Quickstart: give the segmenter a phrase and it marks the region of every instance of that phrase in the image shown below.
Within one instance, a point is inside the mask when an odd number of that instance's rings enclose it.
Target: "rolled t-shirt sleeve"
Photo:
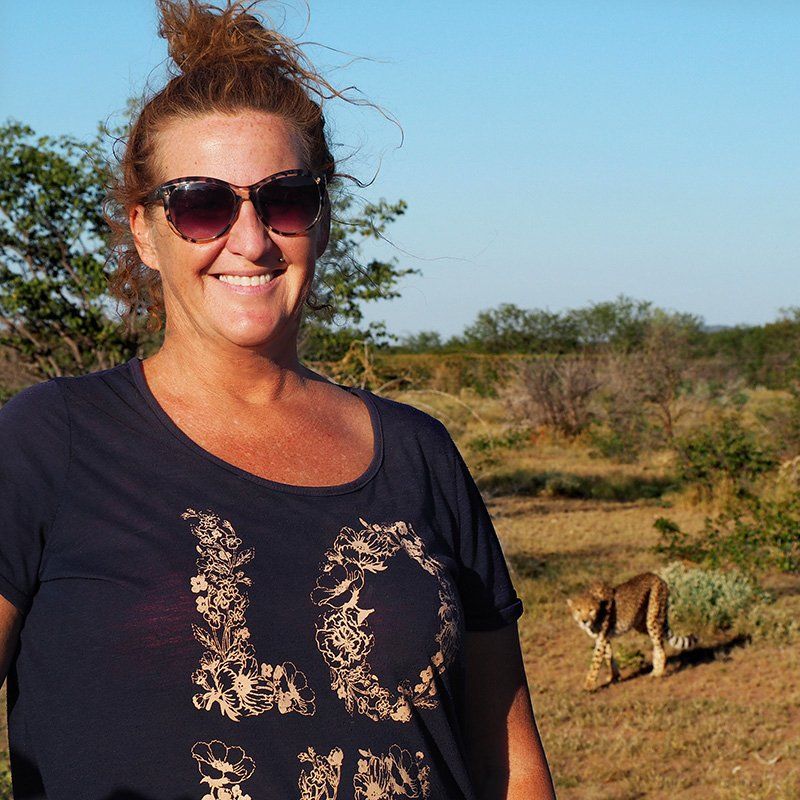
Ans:
[[[23,612],[27,612],[38,585],[39,569],[47,533],[54,522],[66,484],[70,452],[68,411],[58,382],[54,379],[30,387],[20,392],[0,408],[0,593]]]
[[[460,452],[448,433],[449,447],[451,454],[458,524],[455,546],[461,569],[459,588],[464,611],[466,629],[476,631],[498,629],[518,619],[523,612],[523,604],[513,585],[502,548],[489,513],[478,488]]]

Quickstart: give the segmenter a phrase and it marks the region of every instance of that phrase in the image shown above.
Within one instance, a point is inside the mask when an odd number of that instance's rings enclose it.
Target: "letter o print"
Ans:
[[[351,714],[356,711],[376,721],[387,719],[403,722],[410,721],[412,708],[435,708],[438,704],[433,672],[443,673],[454,659],[460,619],[459,605],[454,596],[454,586],[445,576],[444,565],[426,553],[425,544],[408,523],[400,521],[388,525],[370,524],[359,518],[363,528],[357,531],[347,527],[342,528],[325,556],[320,575],[311,594],[312,601],[323,609],[316,625],[316,643],[331,672],[331,687],[343,701]],[[419,672],[419,680],[402,680],[395,693],[383,686],[367,661],[376,640],[368,623],[368,616],[376,610],[359,607],[359,596],[368,574],[385,571],[388,561],[402,550],[438,582],[440,628],[435,638],[439,648],[428,665]]]

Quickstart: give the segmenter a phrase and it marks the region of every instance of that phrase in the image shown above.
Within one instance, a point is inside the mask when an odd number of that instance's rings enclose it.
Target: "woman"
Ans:
[[[129,136],[117,198],[128,216],[134,247],[125,253],[113,286],[134,312],[140,302],[166,317],[164,344],[155,356],[88,375],[51,380],[21,393],[0,410],[0,476],[3,485],[0,596],[3,669],[9,667],[9,728],[15,798],[197,800],[463,798],[487,800],[555,797],[530,704],[515,623],[522,611],[486,508],[461,456],[442,423],[410,406],[331,382],[299,363],[297,334],[318,259],[326,249],[330,222],[328,187],[336,178],[320,109],[308,92],[328,88],[301,59],[298,49],[235,4],[218,13],[201,3],[160,1],[162,29],[180,73],[144,106]]]

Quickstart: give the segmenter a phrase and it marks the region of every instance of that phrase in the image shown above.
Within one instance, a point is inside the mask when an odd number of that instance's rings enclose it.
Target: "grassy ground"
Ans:
[[[520,632],[536,715],[561,800],[633,800],[637,798],[668,798],[672,800],[797,800],[800,790],[800,642],[785,632],[800,619],[800,577],[772,576],[765,581],[778,598],[769,612],[776,625],[751,639],[733,631],[725,633],[704,632],[695,651],[669,655],[666,678],[656,680],[648,674],[651,654],[647,638],[631,633],[616,644],[624,680],[589,695],[581,691],[593,644],[568,616],[565,600],[597,576],[615,582],[662,565],[651,549],[658,539],[652,521],[665,513],[688,530],[701,524],[703,511],[672,491],[667,458],[658,456],[637,465],[616,465],[590,458],[585,450],[539,439],[519,441],[499,449],[485,448],[485,437],[502,433],[507,419],[499,404],[466,398],[480,419],[446,396],[417,394],[397,397],[438,415],[452,432],[482,488],[526,610],[520,621]]]

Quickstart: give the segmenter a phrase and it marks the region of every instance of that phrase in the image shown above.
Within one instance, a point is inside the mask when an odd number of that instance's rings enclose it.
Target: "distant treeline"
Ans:
[[[635,352],[644,346],[653,328],[669,328],[680,337],[690,358],[708,363],[710,369],[716,364],[718,371],[733,369],[747,384],[783,388],[793,378],[800,364],[800,308],[787,308],[776,321],[761,325],[709,329],[700,316],[658,308],[653,303],[620,296],[616,300],[591,304],[585,307],[557,312],[539,309],[524,309],[509,303],[479,313],[474,323],[465,328],[463,334],[443,339],[437,331],[425,331],[402,338],[387,350],[400,353],[467,352],[490,354],[547,354],[556,355],[604,351]]]

